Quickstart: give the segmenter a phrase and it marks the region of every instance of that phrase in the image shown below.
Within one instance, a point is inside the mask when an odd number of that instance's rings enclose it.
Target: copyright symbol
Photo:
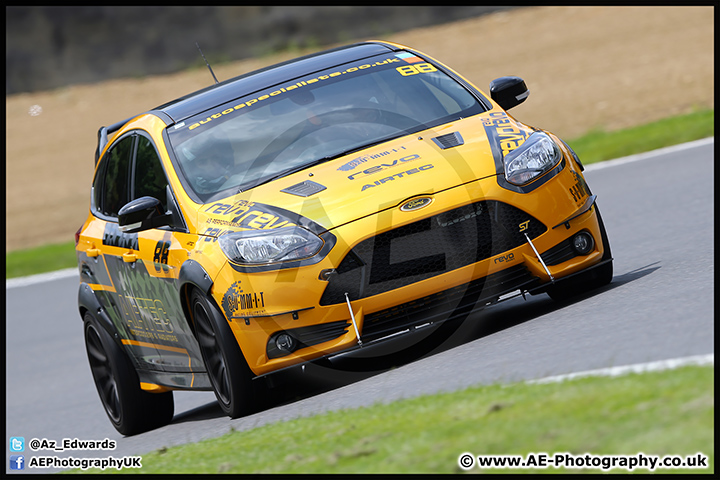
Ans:
[[[29,444],[31,449],[31,450],[35,451],[39,449],[41,444],[40,445],[40,441],[37,439],[32,439]]]
[[[467,470],[468,470],[474,466],[474,458],[472,454],[468,453],[463,453],[465,454],[461,454],[458,460],[459,465],[462,469]]]

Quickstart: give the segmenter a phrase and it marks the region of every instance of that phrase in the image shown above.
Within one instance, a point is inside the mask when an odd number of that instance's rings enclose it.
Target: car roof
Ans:
[[[362,42],[332,49],[301,57],[238,76],[192,93],[157,107],[148,113],[153,113],[170,120],[171,124],[180,122],[187,118],[217,106],[260,90],[291,81],[297,78],[352,61],[357,61],[370,57],[399,50],[399,46],[380,42]]]

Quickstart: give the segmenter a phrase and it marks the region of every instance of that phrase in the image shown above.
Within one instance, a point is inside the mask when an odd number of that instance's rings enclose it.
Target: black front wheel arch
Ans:
[[[258,405],[256,387],[252,382],[253,374],[246,361],[231,329],[226,319],[213,300],[198,289],[193,287],[189,296],[189,304],[193,327],[202,355],[204,363],[216,397],[221,408],[225,414],[232,418],[243,416],[254,412]]]

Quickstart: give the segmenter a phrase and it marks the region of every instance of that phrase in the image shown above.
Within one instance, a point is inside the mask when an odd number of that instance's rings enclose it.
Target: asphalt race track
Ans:
[[[714,233],[713,207],[714,139],[707,140],[589,167],[585,174],[603,215],[615,260],[615,275],[612,285],[572,301],[557,303],[545,295],[513,298],[471,316],[435,348],[420,349],[412,355],[389,356],[375,350],[381,360],[363,360],[367,353],[339,358],[332,369],[320,366],[278,374],[264,411],[233,421],[222,415],[211,392],[175,392],[176,414],[170,426],[125,439],[114,430],[101,407],[88,367],[77,306],[77,275],[20,287],[8,282],[6,314],[6,472],[9,468],[9,437],[46,439],[117,440],[117,449],[110,451],[31,452],[26,445],[25,458],[40,455],[86,458],[143,454],[160,448],[218,436],[225,433],[333,409],[348,408],[485,383],[517,381],[601,368],[713,353]],[[426,345],[413,337],[403,339],[403,345]],[[56,470],[23,470],[38,473]]]

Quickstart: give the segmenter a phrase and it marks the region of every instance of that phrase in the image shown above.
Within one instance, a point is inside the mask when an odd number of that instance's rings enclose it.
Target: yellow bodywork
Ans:
[[[230,324],[252,370],[257,374],[265,374],[284,367],[343,350],[358,343],[355,332],[351,327],[346,334],[332,341],[310,347],[281,358],[268,359],[264,348],[270,335],[278,331],[311,325],[350,319],[347,304],[319,307],[319,301],[327,283],[319,278],[320,271],[335,268],[354,245],[372,236],[469,203],[478,199],[506,201],[513,195],[512,204],[530,214],[551,228],[558,217],[569,218],[583,207],[585,197],[575,200],[569,189],[576,181],[575,174],[582,175],[575,163],[569,161],[567,167],[540,189],[522,196],[499,187],[493,172],[485,171],[485,178],[446,188],[427,188],[427,180],[417,175],[419,189],[408,182],[407,191],[413,194],[406,197],[388,188],[387,196],[365,200],[386,207],[376,214],[363,216],[366,205],[358,206],[346,216],[363,217],[332,230],[339,240],[327,257],[318,264],[294,269],[241,275],[227,264],[217,273],[213,294],[219,304],[228,285],[241,280],[244,293],[254,294],[262,292],[263,307],[237,311],[237,317]],[[528,244],[503,253],[512,253],[514,260],[497,263],[495,257],[388,292],[351,302],[360,332],[364,315],[378,311],[460,285],[523,262],[534,275],[546,281],[551,280]],[[589,230],[595,239],[601,239],[597,217],[593,209],[572,221],[571,228],[550,229],[533,242],[541,253],[583,229]],[[302,210],[310,218],[326,218],[331,225],[344,217],[344,211],[353,208],[352,204],[333,200],[332,181],[342,182],[343,178],[330,180],[322,178],[329,186],[318,198],[322,200]],[[600,261],[603,254],[601,242],[597,241],[593,253],[548,268],[556,279],[576,272]],[[413,213],[403,212],[399,208],[408,198],[430,194],[434,200],[429,206]],[[478,155],[473,149],[484,147],[465,144],[452,153],[468,159]],[[312,307],[299,313],[296,320],[290,314],[254,318],[247,324],[239,317],[277,314]],[[446,173],[449,183],[459,184],[456,171]],[[467,161],[467,169],[474,174],[480,168]],[[263,203],[272,204],[273,199],[254,195],[253,199],[260,198]],[[296,205],[284,207],[291,210],[302,209],[301,198]],[[297,178],[281,179],[289,185],[298,182]],[[426,141],[413,139],[424,148],[429,148]],[[433,179],[434,185],[443,185],[444,178]],[[330,199],[326,205],[324,193]],[[353,239],[352,245],[343,239]]]
[[[324,306],[319,302],[328,283],[320,274],[336,268],[355,245],[373,236],[479,200],[496,200],[512,205],[543,223],[548,230],[532,242],[541,254],[582,230],[588,230],[596,240],[593,252],[547,268],[556,280],[599,263],[604,253],[597,213],[594,207],[564,225],[560,224],[583,210],[589,192],[577,187],[582,171],[563,142],[551,135],[562,151],[565,167],[539,187],[522,194],[500,186],[490,140],[484,130],[502,118],[501,148],[505,154],[520,146],[532,129],[515,121],[494,103],[491,111],[401,138],[304,170],[251,190],[204,205],[195,203],[183,188],[167,151],[163,148],[165,123],[150,113],[131,119],[109,142],[130,130],[144,130],[159,148],[160,159],[187,227],[188,233],[149,230],[140,235],[137,249],[105,245],[100,241],[106,224],[89,213],[77,245],[78,254],[97,262],[105,255],[122,256],[125,262],[138,264],[152,278],[177,279],[182,265],[190,260],[200,263],[212,282],[210,293],[219,307],[231,291],[237,304],[227,320],[249,366],[257,376],[351,348],[359,342],[353,326],[333,340],[303,348],[283,357],[268,359],[266,346],[271,335],[279,331],[351,319],[347,302]],[[336,242],[327,255],[318,263],[294,268],[243,272],[234,267],[218,246],[217,235],[239,230],[240,224],[252,229],[275,229],[283,219],[254,206],[259,205],[276,206],[309,219],[334,235]],[[362,334],[364,317],[373,313],[467,283],[521,263],[544,283],[551,280],[528,243],[497,256],[377,295],[349,301],[358,331]],[[136,299],[132,299],[145,322],[128,317],[124,328],[135,340],[144,335],[143,344],[173,357],[193,371],[192,356],[176,331],[181,320],[163,318],[164,306],[159,299]],[[282,190],[305,180],[314,180],[328,188],[307,198],[288,194]],[[354,157],[386,153],[382,159],[349,172],[337,168]],[[458,131],[466,143],[443,151],[431,138]],[[420,209],[402,212],[401,205],[418,196],[432,199]],[[169,242],[165,264],[158,266],[155,249],[159,241]],[[95,292],[115,292],[115,286],[111,282],[90,285]],[[143,383],[142,389],[160,392],[169,387]],[[162,343],[155,340],[158,333],[164,334]],[[181,303],[186,292],[180,290]],[[386,165],[372,170],[373,165]]]

